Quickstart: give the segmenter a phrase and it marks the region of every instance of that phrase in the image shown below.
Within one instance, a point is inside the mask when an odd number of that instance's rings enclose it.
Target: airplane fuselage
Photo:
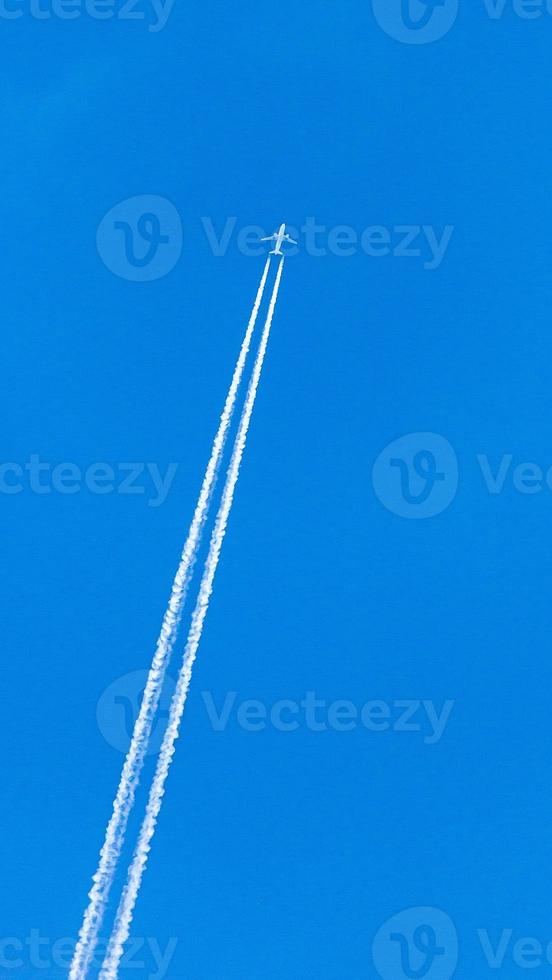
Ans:
[[[293,245],[299,244],[289,236],[286,231],[286,225],[284,222],[275,233],[260,240],[263,241],[275,241],[275,246],[270,254],[282,257],[283,258],[285,254],[282,250],[282,246],[284,242]]]
[[[275,247],[272,254],[277,255],[283,255],[282,249],[282,245],[284,240],[286,231],[286,226],[284,222],[278,230],[277,235]]]

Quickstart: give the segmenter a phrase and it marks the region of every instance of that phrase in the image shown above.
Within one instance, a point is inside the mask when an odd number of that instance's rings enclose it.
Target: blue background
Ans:
[[[475,454],[552,465],[549,245],[551,227],[549,89],[550,16],[529,23],[507,8],[501,21],[489,19],[482,2],[464,3],[448,36],[419,48],[392,40],[376,23],[369,2],[177,3],[163,32],[149,33],[145,22],[22,18],[2,23],[4,94],[2,109],[3,344],[1,362],[2,458],[24,464],[34,452],[50,464],[134,461],[178,462],[177,478],[163,507],[148,507],[147,496],[41,493],[0,494],[2,525],[3,720],[0,936],[26,938],[34,928],[52,941],[77,934],[122,761],[95,722],[98,698],[115,679],[148,665],[227,385],[262,267],[262,259],[241,255],[233,239],[224,258],[212,255],[200,219],[209,215],[219,230],[229,215],[272,231],[283,219],[298,227],[312,214],[321,225],[456,226],[442,267],[428,272],[420,258],[297,255],[288,261],[251,435],[168,791],[134,923],[134,935],[179,940],[169,977],[214,980],[244,977],[374,978],[371,941],[385,919],[407,906],[438,906],[453,918],[460,936],[460,977],[488,975],[475,928],[552,939],[549,907],[552,810],[550,791],[550,491],[521,495],[507,479],[503,494],[488,494]],[[233,721],[224,733],[212,732],[200,694],[206,689],[221,703],[227,690],[268,703],[313,691],[324,700],[455,699],[453,715],[440,744],[429,746],[415,733],[244,732]],[[373,493],[370,470],[379,452],[395,438],[417,430],[440,433],[455,447],[460,469],[459,491],[449,509],[431,520],[407,521],[386,511]],[[95,249],[96,226],[115,203],[138,194],[159,194],[175,203],[184,226],[183,256],[170,274],[154,283],[130,283],[107,270]],[[63,976],[33,967],[24,954],[24,965],[5,976]],[[123,976],[154,975],[152,962]],[[524,975],[509,960],[502,975]]]

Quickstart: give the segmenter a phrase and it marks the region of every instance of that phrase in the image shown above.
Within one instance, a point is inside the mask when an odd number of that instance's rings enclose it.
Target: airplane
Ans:
[[[272,235],[261,239],[261,241],[275,241],[276,243],[274,250],[270,254],[279,256],[283,256],[284,254],[281,249],[284,242],[295,245],[299,244],[286,233],[286,226],[284,222],[280,227],[279,230]]]

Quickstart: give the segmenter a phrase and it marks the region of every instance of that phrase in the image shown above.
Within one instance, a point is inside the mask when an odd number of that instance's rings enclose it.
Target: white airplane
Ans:
[[[261,239],[261,241],[275,241],[276,243],[274,250],[270,254],[281,256],[285,255],[284,254],[281,249],[284,242],[295,245],[299,244],[286,233],[286,226],[284,222],[280,227],[279,230],[272,235]]]

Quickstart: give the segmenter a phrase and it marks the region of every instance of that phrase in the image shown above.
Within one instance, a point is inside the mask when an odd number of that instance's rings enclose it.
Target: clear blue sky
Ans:
[[[163,30],[149,32],[147,20],[37,19],[25,5],[21,18],[2,21],[3,81],[2,227],[3,231],[2,463],[26,464],[38,453],[46,482],[61,461],[80,468],[140,461],[178,469],[166,500],[155,508],[146,475],[143,494],[36,492],[25,469],[19,494],[0,493],[2,528],[3,717],[0,936],[24,943],[39,929],[50,961],[55,940],[76,934],[123,759],[97,723],[97,704],[106,687],[149,661],[263,260],[240,253],[233,238],[224,257],[213,255],[200,218],[273,229],[284,219],[298,229],[310,215],[326,228],[383,226],[392,254],[309,255],[304,247],[287,265],[251,435],[166,801],[135,920],[135,935],[178,944],[167,976],[180,980],[232,980],[248,976],[362,980],[376,976],[371,944],[382,923],[405,908],[433,905],[452,919],[459,935],[459,977],[492,977],[475,930],[551,939],[550,665],[552,490],[524,494],[514,467],[529,461],[546,471],[552,464],[550,284],[550,15],[524,20],[507,3],[502,17],[491,17],[482,0],[462,1],[454,26],[432,44],[404,44],[378,24],[369,1],[202,4],[177,1]],[[298,731],[244,731],[233,714],[225,732],[214,732],[200,692],[221,703],[229,692],[270,705],[282,698],[384,702],[394,720],[402,699],[455,704],[441,740],[427,745],[423,732],[311,731],[303,716]],[[183,224],[183,250],[171,272],[151,282],[133,282],[109,271],[96,249],[97,226],[115,204],[139,195],[157,195],[173,203]],[[441,514],[411,521],[383,505],[373,489],[372,467],[386,445],[420,431],[445,437],[458,463],[458,490]],[[403,225],[454,230],[440,266],[430,270],[427,238],[418,256],[397,256]],[[27,944],[18,969],[0,969],[1,977],[63,977],[62,968],[33,966]],[[501,493],[490,494],[477,454],[485,454],[494,475],[505,453],[513,456]],[[525,976],[508,949],[501,976]],[[156,975],[150,954],[143,967],[122,973],[133,978]],[[389,487],[405,472],[387,459]],[[121,701],[104,724],[117,730]]]

